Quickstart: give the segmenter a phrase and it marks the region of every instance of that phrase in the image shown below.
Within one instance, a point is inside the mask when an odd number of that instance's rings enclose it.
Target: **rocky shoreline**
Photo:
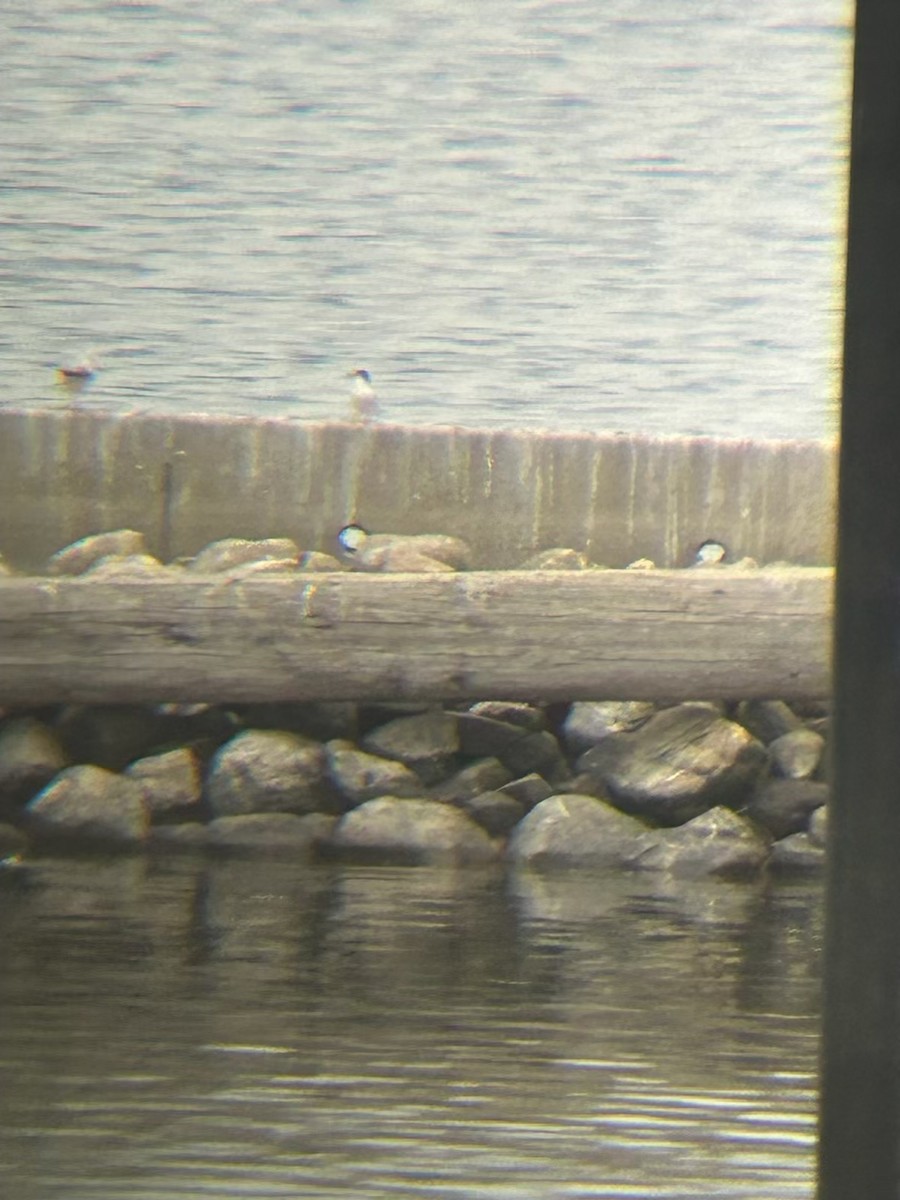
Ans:
[[[273,854],[359,862],[463,865],[504,861],[529,869],[602,868],[650,869],[690,878],[753,879],[769,868],[816,869],[824,859],[828,703],[788,704],[779,700],[664,704],[602,698],[562,705],[491,700],[462,705],[390,704],[359,702],[136,706],[71,706],[3,713],[0,723],[0,854],[9,868],[44,850],[100,847],[131,851]],[[126,530],[86,538],[52,556],[44,574],[141,579],[149,572],[179,570],[244,576],[260,572],[316,570],[446,571],[466,568],[465,543],[445,535],[349,537],[335,556],[301,551],[285,539],[216,542],[187,562],[163,565],[147,553],[141,534]],[[574,550],[552,549],[522,568],[597,569]],[[703,557],[698,569],[723,569],[724,547]]]

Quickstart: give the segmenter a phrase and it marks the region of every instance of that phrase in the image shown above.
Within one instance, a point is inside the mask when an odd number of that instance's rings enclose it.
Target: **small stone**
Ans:
[[[143,533],[133,530],[124,529],[85,536],[53,554],[47,562],[44,572],[49,575],[80,575],[102,559],[112,556],[123,557],[148,554]]]
[[[301,553],[295,542],[288,538],[245,539],[237,538],[228,538],[213,542],[202,548],[188,565],[192,572],[203,574],[229,572],[246,564],[268,560],[291,561],[296,568]]]
[[[656,563],[648,558],[640,558],[627,564],[625,569],[633,571],[638,570],[656,570]]]
[[[829,793],[828,785],[820,781],[769,778],[762,782],[741,811],[745,815],[770,832],[774,838],[781,839],[793,833],[806,830],[813,812],[826,804]]]
[[[519,822],[512,833],[507,852],[513,862],[539,869],[567,867],[595,867],[621,865],[635,852],[639,839],[648,829],[644,823],[593,797],[572,794],[563,796],[555,795],[541,802]]]
[[[389,795],[400,797],[422,796],[424,786],[418,775],[403,763],[370,754],[357,748],[350,742],[342,740],[328,742],[326,750],[329,777],[332,784],[350,807],[380,796]]]
[[[468,711],[475,716],[487,718],[529,730],[543,730],[546,726],[546,715],[540,707],[522,702],[493,700],[477,702],[469,707]]]
[[[739,702],[734,719],[761,742],[766,745],[785,734],[803,727],[803,722],[791,709],[786,702],[779,700],[753,700]]]
[[[711,809],[681,826],[646,833],[631,861],[632,866],[665,871],[675,876],[694,878],[713,876],[736,879],[758,875],[769,859],[771,844],[751,822],[724,806]]]
[[[460,748],[456,722],[453,715],[439,710],[431,710],[414,716],[398,718],[373,730],[362,739],[362,745],[370,753],[402,762],[416,772],[423,783],[434,784],[446,779],[456,766],[458,752]]]
[[[137,760],[126,769],[125,776],[134,780],[140,786],[143,798],[152,820],[163,821],[190,815],[200,805],[202,791],[200,770],[196,755],[190,748],[183,747]]]
[[[455,865],[485,863],[496,860],[498,852],[486,831],[458,808],[432,800],[383,797],[368,802],[348,812],[338,823],[328,848],[339,857],[378,863]]]
[[[41,792],[29,803],[25,811],[28,828],[39,838],[56,841],[131,844],[143,842],[147,838],[149,827],[149,815],[144,804],[140,787],[133,781],[97,766],[85,765],[66,768]]]
[[[283,812],[304,813],[322,810],[332,797],[325,779],[325,753],[319,744],[295,734],[283,731],[249,730],[237,735],[217,751],[209,766],[206,789],[210,809],[217,816],[231,816],[262,812]]]
[[[821,735],[807,728],[799,728],[780,736],[770,743],[768,748],[775,773],[788,779],[810,779],[816,774],[822,762],[826,743]]]

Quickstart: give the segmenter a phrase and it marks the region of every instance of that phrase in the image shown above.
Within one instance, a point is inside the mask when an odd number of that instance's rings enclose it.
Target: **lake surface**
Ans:
[[[643,874],[506,875],[501,871],[308,867],[284,862],[127,859],[109,861],[39,859],[30,887],[6,884],[0,897],[0,1150],[5,1194],[20,1200],[192,1200],[198,1197],[411,1197],[503,1200],[697,1198],[812,1199],[822,889],[817,881],[749,886],[661,885]]]
[[[370,368],[389,421],[773,437],[829,437],[836,429],[851,10],[846,0],[699,0],[691,4],[629,0],[519,0],[489,7],[475,0],[341,0],[195,4],[109,0],[7,0],[0,60],[0,97],[5,157],[0,209],[4,250],[0,281],[3,403],[42,406],[69,402],[54,384],[53,365],[97,347],[105,369],[79,403],[118,408],[296,414],[300,419],[344,415],[350,368]]]

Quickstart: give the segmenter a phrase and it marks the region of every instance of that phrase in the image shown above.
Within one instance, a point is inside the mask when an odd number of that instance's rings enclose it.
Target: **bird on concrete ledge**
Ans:
[[[377,418],[379,410],[377,393],[372,385],[369,371],[360,367],[349,372],[349,376],[355,380],[351,395],[351,416],[353,420],[365,423]]]

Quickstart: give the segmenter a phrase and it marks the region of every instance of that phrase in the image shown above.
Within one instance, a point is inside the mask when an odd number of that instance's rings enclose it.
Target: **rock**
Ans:
[[[28,805],[25,811],[27,826],[38,838],[57,841],[120,844],[138,844],[148,838],[149,818],[138,783],[97,766],[83,765],[66,768],[41,792]]]
[[[548,731],[525,732],[496,755],[503,764],[516,776],[532,773],[538,773],[550,782],[555,784],[569,778],[571,774],[556,737]]]
[[[152,821],[164,821],[195,816],[201,802],[202,788],[200,768],[196,755],[190,748],[184,747],[137,760],[126,769],[125,776],[134,780],[140,787],[144,802]]]
[[[358,548],[347,557],[355,569],[371,571],[397,571],[417,568],[398,565],[404,562],[414,563],[419,560],[429,563],[437,562],[454,571],[469,570],[471,563],[471,552],[467,544],[459,538],[442,534],[400,535],[396,534],[365,535]]]
[[[320,573],[344,571],[348,568],[332,555],[316,551],[309,551],[301,554],[299,560],[299,567],[301,571]]]
[[[653,560],[646,558],[640,558],[627,564],[624,569],[632,571],[641,570],[656,570],[656,564]]]
[[[402,763],[370,754],[358,749],[349,741],[335,740],[327,743],[326,752],[329,778],[332,784],[349,806],[355,806],[380,796],[389,795],[400,797],[423,796],[423,785],[418,775]]]
[[[246,851],[294,857],[303,854],[310,855],[329,839],[337,822],[337,817],[321,813],[311,813],[301,816],[290,813],[270,812],[221,817],[212,820],[207,827],[208,844],[215,849],[233,851]]]
[[[678,825],[719,804],[736,805],[744,801],[767,764],[766,750],[744,727],[717,715],[714,709],[702,704],[682,704],[658,713],[634,733],[612,734],[577,760],[577,770],[597,776],[623,810],[650,818],[664,825]]]
[[[148,554],[143,533],[132,530],[124,529],[87,536],[76,541],[53,554],[47,562],[44,572],[49,575],[80,575],[102,559],[112,556],[123,557]]]
[[[781,839],[796,832],[806,830],[812,813],[827,802],[829,791],[828,784],[809,780],[765,779],[742,809],[742,813],[770,832],[775,839]]]
[[[777,841],[773,847],[771,859],[772,868],[786,870],[817,870],[823,868],[826,860],[824,847],[818,844],[806,832],[797,832]]]
[[[362,746],[372,754],[402,762],[416,772],[423,783],[434,784],[446,779],[455,768],[460,747],[456,721],[454,715],[435,709],[416,715],[398,718],[371,731],[362,739]]]
[[[580,701],[573,703],[562,726],[561,736],[569,752],[573,755],[579,755],[613,733],[631,732],[643,725],[655,713],[655,704],[643,701]]]
[[[666,871],[676,876],[694,878],[709,876],[737,879],[756,876],[769,859],[771,843],[750,821],[720,805],[676,828],[658,830],[646,833],[631,860],[631,866]]]
[[[628,862],[636,850],[639,838],[646,833],[647,825],[594,797],[570,794],[563,796],[553,796],[541,802],[522,819],[512,833],[507,852],[513,862],[539,869],[565,867],[593,867],[617,865]]]
[[[514,798],[523,806],[524,811],[528,811],[544,800],[554,794],[554,790],[540,774],[530,773],[497,787],[496,791]]]
[[[93,579],[141,579],[150,576],[160,576],[172,570],[164,565],[160,560],[149,554],[137,554],[133,555],[109,555],[99,560],[81,574]]]
[[[543,730],[546,726],[546,718],[543,709],[534,705],[515,701],[482,701],[471,705],[468,711],[478,717],[485,717],[510,725],[519,726],[528,730]]]
[[[487,757],[470,764],[456,773],[449,779],[433,788],[430,798],[460,805],[484,792],[493,791],[510,782],[512,774],[495,758]]]
[[[511,796],[498,791],[486,791],[462,802],[461,807],[466,813],[493,837],[506,837],[525,815],[526,810],[523,804]]]
[[[770,743],[768,748],[775,773],[788,779],[810,779],[816,774],[822,762],[826,743],[821,735],[807,728],[799,728],[780,736]]]
[[[494,861],[498,853],[486,831],[459,809],[433,800],[380,797],[348,812],[338,823],[330,843],[330,851],[340,857],[373,862],[411,864],[473,864]]]
[[[214,816],[230,816],[264,812],[282,812],[305,813],[321,810],[328,805],[331,795],[325,779],[325,752],[319,744],[295,734],[282,731],[249,730],[237,735],[217,751],[210,764],[206,784],[206,797]]]
[[[240,538],[228,538],[213,542],[202,548],[188,565],[192,572],[203,574],[229,572],[246,564],[270,560],[290,561],[295,568],[299,563],[300,551],[295,542],[288,538],[245,539]]]
[[[766,745],[785,734],[803,728],[803,722],[783,700],[753,700],[739,702],[734,719],[761,742]]]
[[[56,732],[71,760],[77,763],[89,763],[119,772],[129,763],[145,755],[161,742],[166,726],[165,718],[143,707],[124,705],[98,705],[94,706],[69,706],[62,710],[56,722]]]
[[[807,831],[810,839],[815,845],[822,848],[826,848],[828,813],[827,805],[823,805],[811,814]]]
[[[0,729],[0,813],[14,817],[19,809],[69,764],[69,759],[54,732],[42,722],[32,717],[11,718]]]
[[[591,569],[593,565],[586,555],[573,549],[560,547],[541,551],[531,556],[519,565],[518,570],[582,570]]]

